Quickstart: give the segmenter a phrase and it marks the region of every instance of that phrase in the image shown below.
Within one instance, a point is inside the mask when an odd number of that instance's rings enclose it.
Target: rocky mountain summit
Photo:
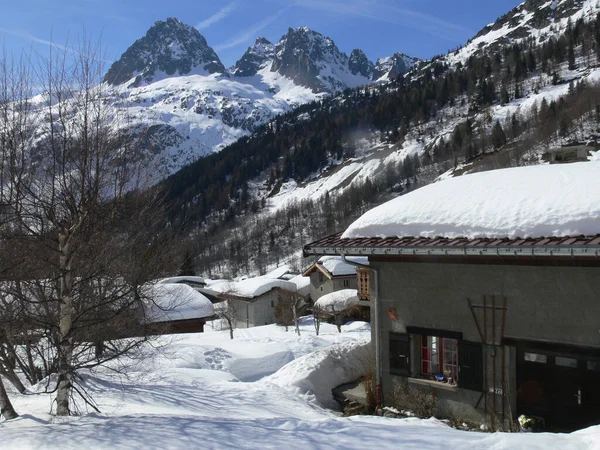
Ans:
[[[373,80],[390,81],[407,72],[420,60],[409,56],[403,53],[396,53],[390,57],[382,58],[378,59],[373,69],[373,74],[372,76]]]
[[[347,55],[339,50],[333,41],[319,33],[304,27],[290,28],[276,45],[275,50],[275,57],[271,70],[292,79],[297,83],[310,88],[317,92],[327,91],[332,92],[338,91],[348,87],[370,84],[371,79],[352,73],[348,65],[349,59]]]
[[[338,49],[333,40],[305,27],[291,28],[276,44],[260,36],[231,69],[226,69],[213,49],[196,29],[174,18],[154,23],[143,37],[135,41],[110,68],[104,77],[110,102],[120,112],[127,115],[127,133],[147,150],[148,159],[156,168],[157,178],[162,178],[200,157],[219,150],[279,115],[303,104],[337,94],[345,89],[371,84],[379,79],[384,82],[410,69],[415,60],[407,57],[401,63],[375,67],[361,49],[354,49],[349,57]]]
[[[275,55],[275,46],[270,41],[261,37],[256,39],[255,44],[249,48],[231,70],[231,71],[234,76],[243,77],[253,76],[257,74],[259,70],[272,63]]]
[[[373,64],[362,50],[358,49],[354,49],[351,53],[349,58],[348,65],[350,70],[353,75],[360,75],[364,77],[373,80],[373,74],[374,66]]]
[[[206,39],[193,27],[185,24],[175,18],[169,18],[165,21],[158,21],[153,24],[144,37],[140,38],[124,52],[120,59],[112,64],[105,77],[104,81],[111,85],[119,85],[128,81],[135,77],[134,86],[139,86],[142,82],[151,83],[162,73],[166,76],[185,75],[192,73],[209,74],[217,73],[228,74],[215,51],[208,45]]]

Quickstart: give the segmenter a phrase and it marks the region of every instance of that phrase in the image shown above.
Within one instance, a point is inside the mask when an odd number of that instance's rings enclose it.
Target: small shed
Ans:
[[[179,283],[159,283],[147,286],[143,321],[150,330],[150,334],[170,334],[203,332],[206,320],[214,316],[213,304],[209,299],[188,285]]]

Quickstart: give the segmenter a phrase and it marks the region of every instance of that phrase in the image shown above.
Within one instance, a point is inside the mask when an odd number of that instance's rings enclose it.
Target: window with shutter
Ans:
[[[357,293],[360,300],[370,301],[370,273],[369,269],[357,269]]]
[[[458,383],[459,387],[477,391],[483,391],[483,353],[482,344],[473,342],[459,341],[458,346],[459,382]]]
[[[390,368],[390,373],[402,376],[410,376],[410,344],[409,335],[391,332],[389,334],[389,346]]]

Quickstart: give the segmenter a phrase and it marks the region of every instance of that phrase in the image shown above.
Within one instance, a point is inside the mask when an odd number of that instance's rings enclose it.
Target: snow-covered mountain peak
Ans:
[[[270,41],[263,37],[259,37],[253,46],[249,47],[240,60],[235,65],[232,69],[233,75],[241,77],[255,76],[259,70],[271,64],[275,54],[275,46]]]
[[[195,73],[208,75],[216,73],[223,74],[227,73],[217,54],[207,43],[205,38],[193,27],[185,24],[179,20],[171,17],[164,21],[158,21],[153,24],[145,35],[128,48],[121,58],[112,65],[105,76],[104,81],[112,85],[119,85],[127,82],[134,78],[133,85],[137,86],[143,83],[150,83],[161,74],[168,76]]]
[[[309,88],[316,92],[336,92],[346,88],[369,84],[371,79],[358,71],[354,74],[349,67],[349,57],[338,49],[333,40],[304,26],[295,28],[289,28],[288,33],[282,37],[275,47],[275,58],[272,65],[271,70],[291,79],[296,83]]]
[[[378,59],[373,70],[373,79],[377,81],[391,81],[400,75],[405,73],[413,67],[420,59],[409,56],[403,53],[396,53],[390,57],[380,58]]]
[[[354,49],[351,53],[349,58],[348,65],[350,70],[352,74],[356,75],[358,74],[370,79],[372,79],[374,66],[372,62],[368,58],[364,52],[360,49]]]

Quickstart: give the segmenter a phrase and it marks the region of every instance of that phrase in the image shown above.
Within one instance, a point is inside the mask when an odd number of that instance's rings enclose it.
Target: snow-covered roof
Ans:
[[[261,278],[263,278],[278,279],[283,277],[291,271],[290,267],[287,265],[283,265],[260,277]]]
[[[226,294],[238,297],[253,298],[258,297],[276,288],[292,292],[296,292],[297,290],[296,284],[289,281],[259,277],[255,278],[250,278],[239,281],[223,281],[219,283],[212,284],[210,288],[223,294]]]
[[[463,237],[470,238],[499,238],[594,235],[600,233],[600,163],[595,161],[557,165],[541,165],[497,170],[467,175],[434,183],[383,204],[367,212],[357,220],[343,233],[342,238],[409,236],[428,237],[443,236],[449,238]]]
[[[343,276],[356,275],[356,267],[343,261],[341,257],[337,256],[323,256],[317,262],[324,268],[333,276]],[[368,257],[348,257],[347,260],[353,261],[362,264],[368,264]]]
[[[303,297],[309,296],[310,292],[310,277],[298,275],[288,281],[296,285],[297,293]]]
[[[319,307],[326,311],[333,312],[341,312],[345,310],[349,307],[358,304],[359,299],[358,298],[356,289],[342,289],[344,290],[335,291],[324,295],[315,302],[315,307]]]
[[[206,285],[204,278],[197,276],[177,276],[175,277],[170,277],[161,279],[156,282],[159,284],[186,283],[197,284],[201,284]]]
[[[146,323],[154,323],[209,317],[214,314],[213,306],[209,299],[191,287],[185,284],[156,284],[147,286],[146,296],[149,297],[145,304]]]

